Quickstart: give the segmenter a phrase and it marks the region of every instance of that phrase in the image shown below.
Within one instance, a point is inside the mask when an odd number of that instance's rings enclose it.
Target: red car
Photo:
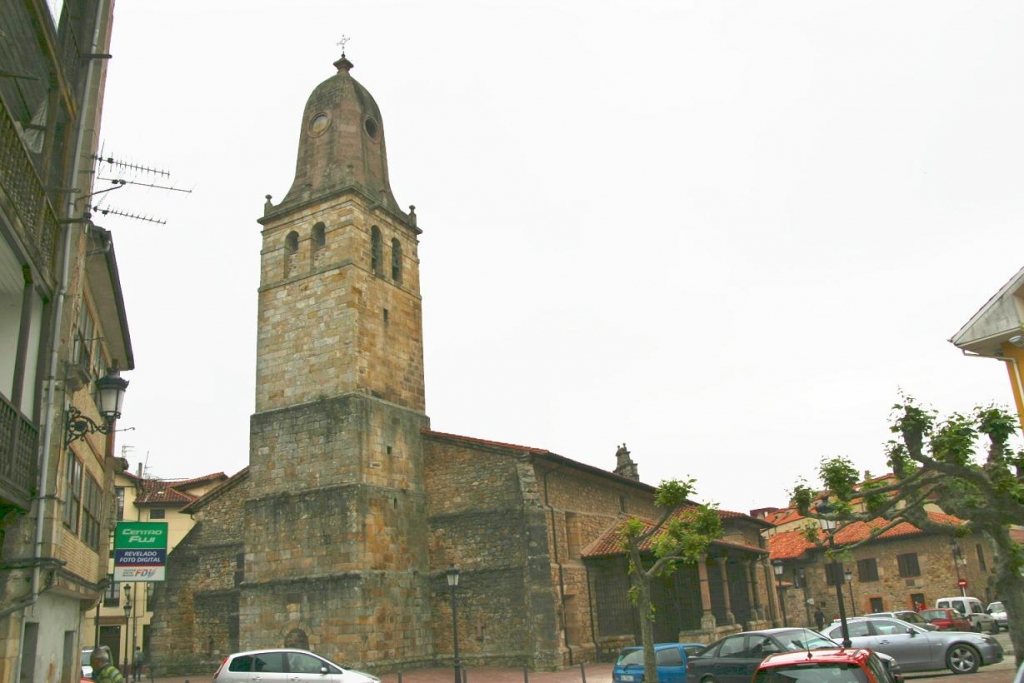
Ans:
[[[964,631],[973,631],[972,626],[970,621],[965,617],[955,610],[948,608],[928,608],[920,611],[919,614],[923,619],[935,625],[941,630]]]
[[[753,678],[753,683],[792,683],[802,681],[834,681],[844,683],[901,683],[903,679],[897,663],[891,658],[865,648],[830,648],[821,650],[790,651],[771,655],[760,664]]]

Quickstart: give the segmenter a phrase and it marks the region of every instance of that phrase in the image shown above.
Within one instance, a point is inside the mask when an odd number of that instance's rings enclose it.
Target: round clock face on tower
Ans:
[[[309,126],[309,132],[311,136],[315,137],[324,133],[330,125],[331,120],[328,114],[322,112],[315,115],[311,120]]]

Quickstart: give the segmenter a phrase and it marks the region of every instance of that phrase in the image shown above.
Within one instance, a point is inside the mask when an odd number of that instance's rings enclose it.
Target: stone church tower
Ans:
[[[251,421],[249,487],[245,502],[244,576],[239,603],[239,637],[246,643],[280,643],[329,651],[360,651],[381,664],[421,661],[430,656],[427,517],[421,430],[429,425],[425,414],[422,326],[415,213],[399,210],[389,184],[383,120],[373,97],[349,74],[353,64],[342,55],[335,75],[317,86],[304,109],[294,182],[286,197],[275,206],[268,195],[264,213],[258,315],[256,410]]]

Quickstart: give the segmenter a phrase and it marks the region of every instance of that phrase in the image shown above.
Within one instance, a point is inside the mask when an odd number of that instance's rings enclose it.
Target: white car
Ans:
[[[343,667],[309,651],[296,649],[264,649],[231,654],[223,660],[213,678],[216,683],[285,683],[380,683],[380,679],[370,674]]]
[[[985,610],[993,617],[998,630],[1008,630],[1008,622],[1006,609],[1003,602],[999,601],[995,601],[990,603]]]

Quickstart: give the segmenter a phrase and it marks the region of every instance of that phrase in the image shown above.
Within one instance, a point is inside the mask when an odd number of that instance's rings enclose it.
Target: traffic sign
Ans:
[[[958,587],[965,588],[966,588],[968,584],[967,579],[963,578],[959,578],[957,584],[958,582]]]

